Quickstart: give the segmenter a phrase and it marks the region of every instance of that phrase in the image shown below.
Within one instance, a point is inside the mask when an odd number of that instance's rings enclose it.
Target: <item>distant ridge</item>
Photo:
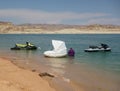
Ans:
[[[120,33],[120,25],[108,25],[110,24],[106,25],[97,24],[87,25],[72,25],[56,24],[24,24],[16,25],[11,22],[8,22],[0,21],[0,33],[2,34],[6,33],[4,34],[11,33],[29,33],[27,34],[32,33],[40,33],[45,34],[43,33],[47,34],[45,33],[52,34],[52,33],[55,34],[55,33],[59,34],[63,33],[67,34],[71,33],[69,34],[89,33]]]
[[[2,24],[9,25],[10,24],[11,26],[12,22],[8,22],[0,21],[0,25],[4,25]]]

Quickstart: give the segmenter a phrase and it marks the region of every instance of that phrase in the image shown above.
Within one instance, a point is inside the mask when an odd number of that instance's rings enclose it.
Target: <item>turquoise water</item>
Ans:
[[[21,59],[31,59],[31,61],[29,61],[30,65],[34,64],[35,65],[42,64],[46,66],[52,70],[53,71],[70,79],[72,79],[78,81],[78,83],[82,82],[86,84],[86,83],[90,83],[88,85],[92,87],[93,86],[97,87],[96,86],[96,82],[98,84],[97,86],[101,88],[104,88],[104,86],[99,85],[104,83],[98,80],[99,76],[106,81],[111,81],[112,85],[112,87],[110,83],[107,90],[105,91],[116,91],[120,90],[119,86],[120,84],[120,38],[120,34],[0,34],[0,56],[7,54],[13,57],[16,56]],[[51,41],[52,39],[56,39],[65,41],[66,45],[68,49],[72,47],[75,51],[76,53],[74,58],[67,58],[69,57],[63,58],[46,58],[42,55],[44,51],[52,49]],[[24,51],[26,50],[20,51],[11,51],[10,48],[14,46],[15,43],[26,43],[24,42],[28,41],[36,45],[39,49],[35,51]],[[110,52],[102,52],[90,53],[84,52],[84,49],[88,48],[89,45],[100,45],[100,43],[105,43],[109,45],[112,49],[112,51]],[[93,78],[91,77],[95,76],[97,81],[98,82],[94,81],[96,79],[88,79],[90,77]],[[95,83],[92,86],[90,85],[91,81]],[[103,91],[101,90],[95,90],[98,91]],[[85,79],[87,79],[89,80],[85,81]],[[34,62],[32,61],[33,59],[34,61]],[[93,90],[88,90],[91,91]]]

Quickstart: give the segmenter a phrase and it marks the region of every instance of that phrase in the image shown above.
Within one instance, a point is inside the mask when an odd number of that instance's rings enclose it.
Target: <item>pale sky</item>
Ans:
[[[72,24],[77,25],[96,24],[115,24],[120,25],[120,0],[0,0],[0,21],[7,21],[12,22],[15,24],[29,23],[33,23],[38,24],[36,23],[49,24]]]

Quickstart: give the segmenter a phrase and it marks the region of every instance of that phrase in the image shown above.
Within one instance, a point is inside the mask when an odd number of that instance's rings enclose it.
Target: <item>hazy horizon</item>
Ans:
[[[15,24],[22,24],[26,23],[39,24],[57,24],[76,25],[80,25],[99,24],[105,24],[120,25],[120,10],[119,12],[120,5],[119,7],[120,1],[118,0],[54,0],[50,1],[36,0],[37,1],[32,0],[28,1],[29,0],[19,0],[21,1],[13,0],[1,0],[0,7],[0,21],[9,21],[14,23]]]

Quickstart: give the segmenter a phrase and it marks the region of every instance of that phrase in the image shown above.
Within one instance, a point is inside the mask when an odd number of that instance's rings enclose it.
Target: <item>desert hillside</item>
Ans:
[[[98,24],[90,25],[72,25],[56,24],[26,24],[16,25],[11,22],[6,22],[0,21],[0,34],[6,34],[10,33],[8,34],[16,33],[14,34],[19,33],[17,34],[22,33],[36,33],[34,34],[38,33],[47,34],[45,33],[50,34],[62,34],[60,33],[69,34],[74,34],[89,33],[120,33],[120,24],[119,26],[117,25],[102,25]]]

